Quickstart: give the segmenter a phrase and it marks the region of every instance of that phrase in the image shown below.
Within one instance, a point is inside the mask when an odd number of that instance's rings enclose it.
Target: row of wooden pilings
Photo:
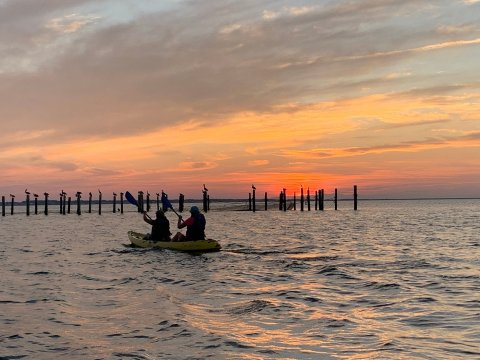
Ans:
[[[143,191],[139,191],[137,196],[138,212],[151,211],[152,205],[151,196],[149,192],[145,194]],[[71,213],[72,203],[72,196],[67,197],[67,193],[62,190],[59,196],[59,213],[65,215]],[[98,200],[93,200],[93,195],[90,191],[88,199],[88,213],[92,213],[93,204],[98,205],[98,214],[102,215],[102,192],[98,190]],[[124,192],[119,192],[120,198],[118,202],[119,207],[117,207],[117,193],[113,192],[112,210],[114,214],[117,212],[124,213]],[[204,186],[202,191],[203,195],[203,211],[207,213],[210,209],[210,199],[208,193],[208,189]],[[76,214],[82,215],[82,192],[75,192],[76,210]],[[167,211],[167,207],[161,200],[161,196],[167,196],[162,190],[162,194],[156,193],[156,209],[158,210],[162,207],[163,211]],[[49,193],[45,192],[43,202],[44,207],[43,212],[45,215],[49,215]],[[29,216],[31,208],[31,193],[25,190],[26,196],[26,215]],[[33,198],[34,214],[38,214],[39,210],[39,194],[33,194]],[[185,196],[180,193],[178,201],[178,212],[184,212]],[[6,196],[1,196],[1,210],[2,216],[6,216]],[[10,214],[13,215],[15,207],[15,195],[10,194]]]
[[[315,210],[324,211],[325,193],[324,189],[315,190],[314,202]],[[311,211],[311,197],[310,190],[308,187],[305,198],[303,186],[301,187],[300,200],[300,211],[305,211],[304,207],[306,203],[307,211]],[[287,206],[287,192],[285,188],[283,188],[279,195],[279,210],[285,211],[290,208]],[[249,211],[256,212],[256,187],[252,184],[252,191],[249,195]],[[354,210],[358,210],[358,189],[357,185],[354,185],[353,190],[353,196]],[[335,187],[333,200],[334,204],[334,209],[338,211],[338,189]],[[296,211],[296,205],[297,201],[296,192],[293,192],[293,201],[291,209]],[[266,211],[268,207],[268,195],[265,191],[264,200],[264,210]]]

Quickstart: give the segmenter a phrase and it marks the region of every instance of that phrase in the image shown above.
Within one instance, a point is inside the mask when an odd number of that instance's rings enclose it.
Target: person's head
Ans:
[[[159,218],[164,217],[165,215],[163,211],[163,210],[160,209],[156,211],[156,217]]]
[[[192,215],[196,215],[200,213],[199,208],[197,206],[193,206],[190,208],[190,212]]]

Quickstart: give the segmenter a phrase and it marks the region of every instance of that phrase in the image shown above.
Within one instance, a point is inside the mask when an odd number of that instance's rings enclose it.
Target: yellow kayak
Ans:
[[[192,241],[174,242],[156,241],[148,240],[144,239],[145,234],[139,233],[132,231],[128,231],[128,236],[133,246],[144,248],[156,248],[174,250],[186,252],[200,252],[219,251],[221,248],[220,244],[215,240],[211,239],[200,240]]]

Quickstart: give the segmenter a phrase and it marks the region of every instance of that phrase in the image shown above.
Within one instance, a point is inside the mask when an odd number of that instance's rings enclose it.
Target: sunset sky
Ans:
[[[253,183],[259,192],[267,191],[275,197],[283,186],[289,192],[324,188],[328,195],[336,186],[344,197],[351,197],[353,185],[358,185],[361,198],[404,197],[480,197],[480,0],[317,0],[207,0],[0,0],[0,195],[16,194],[20,197],[26,187],[33,192],[95,192],[100,188],[108,199],[112,191],[165,191],[174,199],[181,191],[188,197],[201,197],[202,184],[206,183],[212,198],[247,197]]]

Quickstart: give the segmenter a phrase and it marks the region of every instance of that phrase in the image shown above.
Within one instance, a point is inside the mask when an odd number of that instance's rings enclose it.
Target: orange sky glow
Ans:
[[[200,198],[203,183],[207,185],[213,198],[246,198],[254,183],[259,193],[269,192],[273,198],[284,187],[290,195],[303,189],[324,189],[328,194],[338,187],[342,197],[351,197],[353,185],[358,185],[361,198],[458,197],[480,197],[480,85],[478,81],[480,50],[480,3],[466,1],[429,3],[392,1],[379,6],[370,1],[353,3],[325,1],[313,6],[301,1],[288,1],[282,6],[260,1],[252,5],[231,3],[232,11],[227,17],[221,1],[202,3],[166,1],[161,5],[144,2],[95,2],[86,0],[38,9],[38,14],[14,1],[0,3],[0,53],[0,128],[4,136],[0,146],[0,190],[1,194],[31,192],[104,192],[108,199],[112,192],[145,190],[153,193],[164,190],[173,198],[183,192],[187,197]],[[7,23],[19,20],[25,28],[9,28]],[[201,21],[208,13],[209,25]]]

